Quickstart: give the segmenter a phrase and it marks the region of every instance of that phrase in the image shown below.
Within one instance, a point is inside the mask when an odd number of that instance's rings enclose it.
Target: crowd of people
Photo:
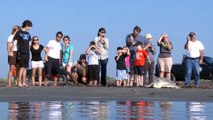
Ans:
[[[25,81],[28,67],[29,67],[29,61],[31,61],[32,74],[31,77],[32,82],[31,85],[35,86],[35,77],[38,73],[38,86],[47,85],[48,80],[53,79],[54,83],[54,86],[57,86],[59,75],[58,71],[60,66],[63,66],[66,73],[66,77],[75,85],[82,84],[92,86],[107,86],[107,65],[109,57],[109,41],[106,35],[106,31],[104,28],[100,28],[96,37],[90,43],[85,53],[80,55],[79,60],[75,61],[73,59],[73,54],[74,48],[70,42],[70,38],[67,34],[65,37],[61,31],[57,32],[55,40],[50,40],[46,46],[41,45],[39,42],[39,36],[33,36],[32,38],[28,31],[32,28],[32,22],[29,20],[25,20],[20,28],[16,24],[12,29],[11,35],[8,37],[7,46],[9,68],[7,86],[11,86],[12,76],[14,70],[16,70],[17,75],[16,76],[17,81],[16,85],[21,87],[24,86],[28,86]],[[135,26],[132,33],[126,36],[126,45],[121,47],[117,47],[117,54],[114,59],[116,63],[116,86],[144,86],[153,82],[154,76],[154,68],[155,63],[154,56],[156,53],[156,49],[152,42],[153,36],[149,33],[144,36],[140,35],[141,29],[139,26]],[[200,86],[199,73],[199,64],[203,63],[204,48],[203,44],[197,40],[194,32],[189,32],[185,46],[186,52],[187,54],[185,78],[185,87],[189,86],[192,72],[193,70],[195,77],[195,85]],[[165,77],[170,80],[170,74],[173,62],[172,61],[172,52],[173,46],[167,34],[162,34],[157,41],[157,45],[160,50],[157,61],[159,73],[159,77]],[[41,54],[43,50],[45,53],[44,62],[41,55]],[[43,81],[43,69],[44,68],[45,77]],[[61,39],[63,39],[63,46],[61,43]],[[101,77],[99,79],[99,73],[101,73]],[[31,54],[31,60],[30,60],[30,52]]]

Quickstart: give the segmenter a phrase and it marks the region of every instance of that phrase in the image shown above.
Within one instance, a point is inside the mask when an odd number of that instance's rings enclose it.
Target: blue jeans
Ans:
[[[187,87],[190,83],[192,71],[193,71],[194,75],[195,85],[198,86],[200,85],[200,71],[199,58],[195,59],[187,58],[186,62],[185,77],[185,84]]]
[[[100,69],[99,69],[101,73],[101,84],[102,86],[106,86],[107,82],[106,84],[107,71],[107,67],[108,59],[109,58],[102,60],[99,61]]]

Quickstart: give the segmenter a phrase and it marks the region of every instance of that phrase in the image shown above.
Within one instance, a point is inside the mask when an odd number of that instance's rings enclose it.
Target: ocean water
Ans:
[[[151,120],[213,120],[213,102],[188,102],[181,101],[183,102],[165,101],[51,101],[49,102],[0,102],[0,120],[60,120],[128,120],[133,119],[138,120],[142,120],[146,119]]]

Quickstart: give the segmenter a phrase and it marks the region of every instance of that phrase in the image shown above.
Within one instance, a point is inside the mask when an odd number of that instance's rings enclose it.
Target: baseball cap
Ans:
[[[147,35],[146,33],[146,39],[152,38],[152,36],[149,32]]]

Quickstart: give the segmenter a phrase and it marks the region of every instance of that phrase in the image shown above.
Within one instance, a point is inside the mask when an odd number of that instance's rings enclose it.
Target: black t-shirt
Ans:
[[[30,48],[30,50],[32,54],[32,61],[38,61],[42,60],[41,53],[44,47],[41,45],[39,45],[39,48],[37,50],[33,48],[33,44]]]
[[[21,30],[17,32],[14,37],[14,40],[17,40],[18,50],[19,52],[25,54],[29,53],[29,41],[31,41],[31,37],[29,33],[27,31],[23,31]]]
[[[117,65],[116,63],[116,69],[119,70],[125,70],[126,69],[125,62],[125,56],[123,55],[121,55],[118,60],[119,61],[116,61]],[[116,56],[115,59],[116,60],[116,58],[119,56]]]

